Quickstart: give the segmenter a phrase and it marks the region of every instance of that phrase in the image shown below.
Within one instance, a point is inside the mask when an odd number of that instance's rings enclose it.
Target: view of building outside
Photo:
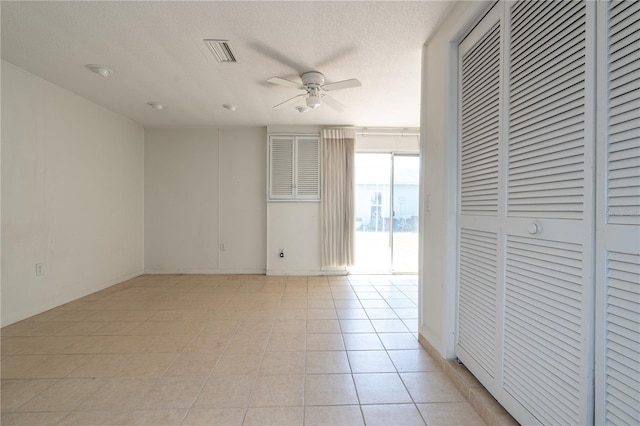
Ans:
[[[370,272],[387,272],[391,270],[405,272],[417,272],[418,263],[419,161],[419,156],[392,156],[388,153],[357,153],[355,162],[356,176],[356,218],[355,222],[356,236],[356,268]],[[393,191],[392,190],[392,157],[393,159]],[[392,241],[393,243],[393,266],[392,261]],[[393,204],[391,199],[393,193]]]

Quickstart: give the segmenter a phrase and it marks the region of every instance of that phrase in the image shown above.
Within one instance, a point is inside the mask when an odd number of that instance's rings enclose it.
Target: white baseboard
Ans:
[[[177,269],[145,269],[144,274],[154,275],[157,274],[202,274],[221,275],[225,274],[234,275],[243,275],[247,274],[256,275],[266,275],[266,269],[209,269],[187,268],[183,269],[179,268]]]
[[[295,271],[287,270],[267,270],[265,275],[272,276],[344,276],[348,275],[348,271],[344,270],[293,270]]]

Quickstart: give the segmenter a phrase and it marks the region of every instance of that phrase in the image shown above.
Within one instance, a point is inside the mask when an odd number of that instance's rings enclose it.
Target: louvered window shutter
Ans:
[[[305,201],[320,201],[320,136],[269,135],[269,155],[268,174],[269,178],[268,199],[272,201],[294,201],[298,200]]]
[[[269,199],[292,199],[294,195],[293,191],[294,185],[294,137],[270,137],[270,152],[269,171],[270,175],[269,186]]]
[[[606,133],[603,149],[599,152],[601,164],[605,170],[600,187],[604,190],[598,223],[605,238],[599,244],[598,275],[603,283],[598,288],[598,295],[604,306],[600,310],[599,333],[597,367],[596,390],[596,423],[611,425],[640,425],[640,1],[609,2],[601,11],[607,16],[602,26],[608,34],[606,48],[601,54],[607,86],[600,91],[607,103],[605,115],[600,122]]]
[[[295,194],[297,199],[309,199],[318,200],[320,196],[320,146],[318,137],[297,137],[296,168],[296,175]]]

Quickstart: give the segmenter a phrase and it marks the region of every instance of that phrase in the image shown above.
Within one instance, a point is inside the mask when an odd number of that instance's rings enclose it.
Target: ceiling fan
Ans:
[[[299,75],[303,83],[299,83],[279,77],[268,78],[267,82],[306,91],[305,93],[295,96],[273,107],[275,109],[281,109],[296,104],[304,97],[306,105],[299,105],[295,107],[301,113],[318,107],[324,102],[335,110],[341,112],[348,108],[342,104],[325,92],[333,91],[347,88],[360,87],[361,83],[356,79],[351,79],[325,84],[325,78],[323,74],[317,71],[310,71]]]

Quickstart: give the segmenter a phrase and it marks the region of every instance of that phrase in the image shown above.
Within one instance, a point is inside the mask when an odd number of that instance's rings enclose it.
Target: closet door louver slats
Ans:
[[[497,24],[462,57],[462,107],[461,130],[462,134],[461,163],[461,215],[496,215],[498,200],[498,154],[500,98],[500,26]]]
[[[582,337],[581,323],[582,313],[582,248],[574,244],[521,237],[509,236],[507,240],[506,281],[504,388],[527,408],[542,424],[575,424],[580,412],[580,356]]]
[[[640,225],[640,20],[640,2],[611,2],[609,13],[609,52],[608,65],[609,79],[608,120],[608,180],[607,203],[608,224],[619,224]]]
[[[603,401],[598,401],[596,408],[601,420],[610,425],[640,425],[640,1],[609,2],[606,23],[608,35],[606,47],[607,99],[606,117],[603,123],[606,127],[605,164],[606,170],[603,225],[607,237],[604,243],[604,254],[601,261],[604,265],[604,286],[601,294],[604,298],[602,367],[597,385],[603,387]]]
[[[458,345],[469,353],[474,355],[477,361],[491,377],[495,377],[495,346],[497,327],[496,283],[497,279],[497,234],[488,232],[462,229],[460,239],[460,272],[459,285],[460,289],[459,302],[461,308],[458,321]]]
[[[638,424],[640,420],[640,278],[640,256],[614,252],[608,252],[607,285],[606,372],[606,418],[607,424]]]
[[[580,171],[584,169],[584,154],[585,26],[586,13],[584,2],[541,2],[529,14],[518,13],[524,2],[520,2],[512,9],[512,35],[510,68],[509,145],[508,192],[508,216],[581,219],[583,210],[584,176]],[[543,176],[547,186],[540,186],[539,181]],[[549,192],[549,187],[555,186],[558,190]],[[553,19],[548,18],[547,14],[554,14]]]

